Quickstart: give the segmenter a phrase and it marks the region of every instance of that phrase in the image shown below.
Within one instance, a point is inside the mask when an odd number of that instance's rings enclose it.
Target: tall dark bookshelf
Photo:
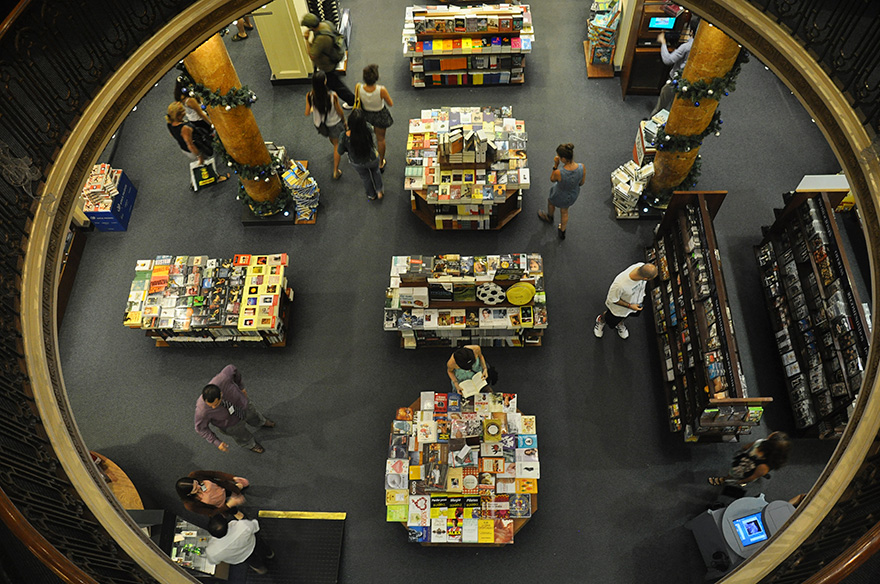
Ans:
[[[648,291],[657,338],[670,430],[682,433],[685,442],[710,441],[734,441],[760,423],[764,405],[773,398],[750,397],[743,377],[714,228],[713,220],[726,195],[724,191],[708,192],[675,192],[651,245],[646,251],[646,260],[658,266],[658,277],[648,282]]]
[[[815,433],[822,438],[835,438],[843,432],[861,385],[863,368],[867,361],[869,332],[867,322],[833,212],[844,195],[840,193],[820,192],[797,192],[784,195],[785,208],[776,210],[776,221],[763,229],[763,240],[755,249],[764,291],[796,426]]]

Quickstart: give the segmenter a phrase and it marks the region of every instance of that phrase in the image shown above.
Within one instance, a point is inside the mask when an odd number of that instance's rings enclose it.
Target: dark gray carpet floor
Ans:
[[[449,570],[500,581],[701,582],[703,566],[692,535],[682,526],[717,496],[705,477],[725,469],[735,445],[684,443],[667,429],[655,345],[648,319],[633,322],[631,339],[595,339],[590,331],[612,277],[641,256],[655,223],[614,221],[608,174],[630,155],[638,121],[649,113],[655,98],[622,98],[618,80],[587,80],[582,49],[588,4],[571,0],[535,5],[537,39],[522,87],[412,89],[399,38],[406,2],[347,1],[354,21],[349,83],[352,88],[362,67],[375,61],[394,101],[395,125],[389,130],[385,201],[367,204],[357,174],[343,162],[344,178],[331,181],[331,148],[302,114],[307,86],[272,87],[258,36],[227,46],[243,82],[260,95],[253,110],[265,138],[287,145],[294,157],[308,160],[323,192],[316,226],[243,229],[232,183],[194,194],[188,189],[186,162],[166,130],[162,116],[171,98],[174,71],[145,96],[120,133],[112,164],[128,173],[139,190],[128,232],[91,234],[59,338],[66,385],[80,431],[88,446],[110,457],[129,473],[149,506],[184,512],[174,493],[174,480],[194,469],[222,469],[251,479],[251,508],[348,512],[340,580],[346,583],[448,578]],[[499,389],[518,393],[521,411],[537,415],[542,455],[540,510],[511,546],[501,549],[428,549],[406,543],[402,526],[384,523],[382,478],[389,422],[397,407],[410,404],[422,390],[446,391],[445,350],[402,351],[396,335],[382,332],[382,304],[392,254],[538,252],[544,255],[550,324],[542,349],[486,349],[488,361],[500,370]],[[792,425],[752,251],[783,192],[794,188],[804,174],[836,173],[840,168],[817,126],[782,82],[754,58],[744,69],[735,92],[721,102],[725,131],[704,143],[701,189],[730,191],[715,222],[749,391],[777,398],[755,436]],[[202,254],[224,258],[236,253],[289,252],[289,277],[296,294],[288,347],[280,350],[159,350],[139,332],[122,327],[122,311],[136,260],[162,254]],[[433,232],[412,215],[402,184],[407,121],[424,107],[507,104],[526,122],[534,188],[526,193],[523,213],[499,233]],[[225,455],[194,434],[192,410],[201,386],[229,362],[240,367],[253,401],[279,425],[257,435],[268,451],[262,457],[235,447]],[[554,149],[560,142],[574,142],[576,159],[585,163],[589,178],[572,213],[565,242],[534,216],[545,204]],[[790,464],[762,488],[770,500],[806,492],[819,474],[836,444],[798,439]]]

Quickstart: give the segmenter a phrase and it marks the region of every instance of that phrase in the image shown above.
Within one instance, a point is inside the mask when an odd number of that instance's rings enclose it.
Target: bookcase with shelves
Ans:
[[[447,107],[421,111],[421,117],[409,121],[404,188],[410,192],[411,208],[414,214],[434,230],[473,229],[479,230],[500,229],[521,212],[523,190],[530,187],[530,173],[526,154],[527,134],[524,121],[515,119],[509,106],[497,107]]]
[[[814,429],[822,439],[838,437],[844,430],[861,385],[863,369],[867,359],[869,330],[833,212],[844,195],[840,193],[814,192],[798,192],[785,195],[785,205],[772,225],[763,229],[764,238],[755,251],[781,362],[784,370],[796,426],[802,429]]]
[[[525,56],[530,52],[534,39],[531,14],[528,5],[497,4],[465,7],[447,6],[413,6],[407,8],[402,38],[404,56],[409,57],[412,86],[524,84]]]
[[[543,258],[538,254],[514,254],[471,256],[448,254],[429,256],[394,256],[392,260],[390,284],[386,291],[384,330],[399,332],[402,347],[410,349],[429,347],[456,347],[470,344],[495,347],[541,346],[544,330],[548,325],[546,298],[543,285]]]
[[[284,270],[289,260],[286,253],[262,255],[237,254],[232,258],[211,259],[206,256],[181,256],[161,255],[151,260],[138,260],[125,312],[124,325],[130,328],[144,330],[147,337],[153,339],[158,347],[169,347],[250,346],[285,347],[293,291],[288,285]]]
[[[763,415],[763,406],[773,398],[749,397],[741,368],[714,229],[712,222],[727,192],[675,192],[651,246],[646,251],[646,259],[657,266],[659,273],[648,285],[663,374],[670,431],[682,432],[685,442],[713,440],[733,441],[759,423]]]

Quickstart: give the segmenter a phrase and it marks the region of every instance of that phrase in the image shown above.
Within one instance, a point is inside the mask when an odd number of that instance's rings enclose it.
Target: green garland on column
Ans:
[[[712,119],[704,131],[699,134],[687,135],[667,134],[665,131],[665,124],[659,126],[653,143],[659,151],[670,152],[687,152],[701,145],[704,138],[710,134],[720,135],[721,126],[723,123],[720,110],[716,109]]]
[[[239,186],[239,193],[236,197],[242,204],[248,206],[255,215],[260,217],[273,215],[286,209],[293,200],[292,192],[286,182],[282,179],[281,184],[281,191],[274,201],[269,201],[257,202],[250,197],[241,182]]]
[[[273,175],[281,175],[285,170],[281,161],[274,157],[272,162],[262,165],[248,165],[237,162],[228,153],[219,138],[214,138],[214,156],[220,158],[221,164],[225,162],[226,166],[231,169],[240,179],[239,193],[235,198],[244,204],[248,205],[256,216],[265,216],[272,215],[285,209],[293,200],[291,191],[285,181],[281,179],[281,191],[274,201],[257,202],[248,195],[240,180],[264,181],[268,183]]]
[[[721,97],[726,96],[736,88],[736,79],[741,71],[742,65],[749,61],[749,54],[745,49],[741,49],[731,69],[722,77],[713,78],[709,83],[704,80],[691,82],[681,77],[681,71],[677,72],[672,81],[676,98],[685,99],[693,102],[695,107],[699,107],[699,100],[712,99],[720,102]]]
[[[180,82],[188,86],[190,94],[198,98],[204,105],[214,107],[223,107],[228,111],[235,107],[242,106],[249,108],[257,101],[257,97],[255,93],[249,89],[246,85],[239,88],[232,88],[225,94],[221,94],[212,90],[206,86],[193,80],[190,76],[181,62],[178,64],[178,68],[181,72],[177,79]]]

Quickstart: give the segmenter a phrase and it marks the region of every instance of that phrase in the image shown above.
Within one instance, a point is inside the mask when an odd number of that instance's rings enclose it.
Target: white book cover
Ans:
[[[447,543],[447,520],[445,516],[433,518],[431,520],[431,543]]]
[[[422,391],[420,398],[420,411],[433,411],[434,407],[434,392],[430,391]]]

